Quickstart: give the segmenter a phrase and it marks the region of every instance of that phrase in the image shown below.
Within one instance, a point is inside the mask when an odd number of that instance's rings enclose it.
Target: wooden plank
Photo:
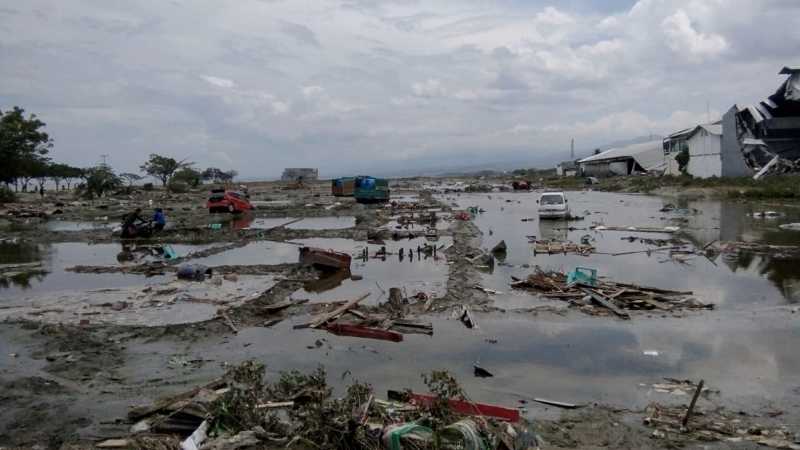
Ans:
[[[701,392],[704,385],[704,380],[701,380],[698,384],[690,404],[684,417],[682,423],[683,427],[686,428],[690,419],[697,400]]]
[[[658,301],[652,298],[642,298],[639,300],[660,310],[668,311],[672,310],[672,307],[667,304]]]
[[[340,307],[329,313],[318,316],[311,321],[307,323],[293,326],[295,329],[312,327],[310,328],[317,328],[329,321],[340,316],[368,297],[371,293],[367,293],[358,298],[351,300]]]
[[[585,288],[581,288],[581,290],[591,297],[595,302],[608,309],[618,316],[624,319],[630,319],[630,315],[626,312],[616,307],[612,302],[608,300],[601,294],[591,289]]]
[[[574,409],[582,407],[583,405],[561,402],[547,399],[539,398],[534,398],[534,401],[540,403],[567,409]]]
[[[693,295],[693,291],[678,291],[662,289],[653,287],[641,286],[629,283],[614,282],[613,285],[620,287],[631,288],[632,290],[647,291],[664,294],[679,295]]]
[[[269,312],[276,312],[289,307],[303,304],[308,302],[310,299],[301,299],[294,301],[290,300],[286,300],[278,303],[266,305],[263,308],[264,311]]]
[[[224,310],[219,310],[218,313],[224,320],[224,323],[235,333],[233,334],[238,334],[239,329],[235,326],[230,317]]]
[[[403,341],[403,336],[401,333],[358,325],[350,324],[333,323],[331,324],[325,324],[322,328],[336,335],[343,336],[359,337],[364,338],[383,340],[394,342],[399,342]]]

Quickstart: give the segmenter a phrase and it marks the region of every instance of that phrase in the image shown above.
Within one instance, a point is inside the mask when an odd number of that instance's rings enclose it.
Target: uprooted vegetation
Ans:
[[[325,370],[320,368],[306,375],[297,371],[284,372],[273,382],[266,381],[264,364],[249,360],[230,369],[224,377],[209,384],[159,401],[153,405],[133,408],[128,417],[138,421],[132,426],[133,433],[129,439],[110,440],[124,448],[147,449],[174,449],[187,436],[197,429],[189,440],[205,449],[273,448],[371,450],[487,448],[508,450],[536,448],[538,439],[527,424],[503,422],[492,418],[465,414],[452,407],[454,401],[470,405],[477,411],[479,407],[470,401],[457,381],[447,371],[436,371],[422,377],[431,392],[430,401],[419,403],[411,390],[395,393],[396,401],[379,400],[370,385],[356,382],[347,387],[342,398],[333,397],[333,390],[327,383]]]

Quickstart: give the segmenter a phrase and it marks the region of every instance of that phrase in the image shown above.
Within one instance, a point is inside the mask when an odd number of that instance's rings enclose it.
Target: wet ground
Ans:
[[[461,381],[474,400],[522,407],[530,419],[556,418],[561,411],[529,402],[534,396],[584,404],[601,403],[638,411],[651,401],[686,404],[686,396],[658,392],[651,386],[667,377],[704,381],[719,393],[700,400],[700,408],[722,406],[755,414],[781,409],[784,424],[800,422],[800,333],[797,329],[800,270],[798,261],[766,255],[726,254],[674,258],[667,251],[613,255],[662,247],[644,239],[681,240],[685,246],[700,247],[714,241],[743,241],[800,246],[800,232],[779,229],[780,224],[800,222],[800,207],[792,204],[760,204],[703,199],[697,200],[592,192],[567,192],[570,209],[583,220],[539,222],[536,210],[537,193],[496,193],[486,194],[444,194],[436,197],[442,205],[428,207],[447,219],[449,208],[480,208],[473,221],[481,233],[471,236],[467,224],[445,219],[436,224],[441,233],[435,242],[420,238],[368,242],[365,237],[375,229],[397,229],[400,211],[388,215],[377,209],[367,209],[368,224],[357,225],[355,215],[302,217],[299,213],[311,199],[264,201],[279,213],[253,217],[202,216],[203,223],[225,222],[216,243],[201,246],[170,244],[178,256],[241,241],[236,247],[189,261],[240,273],[234,278],[191,284],[176,281],[172,271],[153,277],[121,273],[73,273],[64,269],[78,265],[118,267],[162,260],[161,256],[148,254],[135,261],[119,261],[120,243],[91,244],[87,241],[44,244],[24,240],[0,243],[0,264],[40,262],[48,273],[29,279],[26,287],[12,281],[0,288],[0,313],[9,319],[0,326],[0,375],[10,407],[0,414],[0,443],[29,443],[55,434],[59,440],[122,435],[128,427],[122,420],[130,406],[207,381],[223,372],[225,365],[253,358],[266,362],[269,372],[325,366],[331,382],[339,388],[354,379],[370,382],[381,395],[387,389],[423,389],[420,373],[447,368]],[[512,276],[525,277],[534,266],[565,271],[577,266],[595,268],[603,278],[662,288],[693,291],[696,299],[716,305],[713,311],[678,313],[640,312],[629,321],[584,315],[561,301],[544,299],[509,287]],[[434,336],[407,335],[398,343],[335,336],[320,330],[294,330],[321,304],[371,293],[364,305],[380,308],[390,287],[402,287],[409,298],[421,293],[444,303],[417,318],[433,323]],[[333,249],[354,255],[350,273],[311,278],[297,268],[298,247],[305,245]],[[290,299],[309,299],[309,309],[297,308],[279,315],[282,322],[259,327],[259,320],[235,313],[256,299],[267,304]],[[528,237],[591,242],[597,253],[588,256],[534,254]],[[450,248],[471,248],[473,242],[487,250],[504,239],[509,252],[491,271],[479,271],[464,263],[464,255]],[[470,330],[452,316],[455,306],[484,294],[472,288],[476,284],[498,291],[472,310],[478,327]],[[240,238],[247,229],[268,230],[295,220],[288,232],[305,232],[300,239]],[[595,226],[680,227],[672,234],[588,229]],[[228,309],[240,327],[236,335],[216,316],[219,309]],[[58,329],[41,323],[75,322],[88,312],[88,327]],[[47,316],[14,313],[15,308],[65,309]],[[276,266],[275,274],[246,275],[253,267]],[[473,377],[474,363],[494,373],[492,378]],[[406,193],[395,198],[400,204],[420,201],[421,195]],[[416,252],[427,244],[437,246],[436,256]],[[351,228],[363,231],[364,240],[352,240]],[[121,311],[99,305],[126,302]],[[762,211],[776,211],[777,218],[759,218]],[[36,425],[49,418],[53,427]],[[411,230],[424,232],[425,226],[416,224]]]

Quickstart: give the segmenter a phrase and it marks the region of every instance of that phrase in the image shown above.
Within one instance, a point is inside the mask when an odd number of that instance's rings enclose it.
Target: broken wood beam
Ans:
[[[349,310],[368,297],[371,293],[367,293],[355,299],[349,301],[332,312],[323,314],[304,324],[295,325],[294,329],[305,328],[317,328],[331,320],[337,318]]]
[[[698,398],[703,388],[704,384],[704,380],[700,380],[698,384],[690,404],[684,417],[682,421],[683,428],[686,428],[691,417],[694,408]]]
[[[574,409],[582,407],[584,405],[581,405],[556,401],[542,398],[533,398],[536,402],[548,405],[568,409]]]
[[[591,289],[585,288],[581,288],[581,290],[592,298],[595,302],[608,309],[618,316],[626,320],[630,319],[630,315],[626,312],[620,309],[613,304],[611,300],[609,300],[603,295]]]

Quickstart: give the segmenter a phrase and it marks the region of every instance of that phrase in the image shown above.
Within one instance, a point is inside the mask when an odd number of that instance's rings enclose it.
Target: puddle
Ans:
[[[299,246],[288,243],[269,241],[256,241],[248,243],[244,246],[206,257],[202,258],[192,259],[191,262],[210,266],[235,265],[273,265],[298,262],[298,254]]]
[[[291,229],[304,230],[345,229],[355,227],[355,217],[349,216],[342,216],[340,217],[332,216],[326,217],[319,217],[305,218],[298,222],[289,225],[285,228]]]
[[[5,264],[28,263],[41,261],[43,269],[49,273],[7,279],[0,287],[0,297],[5,298],[32,297],[48,292],[83,290],[141,285],[149,281],[157,281],[165,279],[160,276],[149,278],[139,275],[115,273],[103,274],[90,274],[67,272],[66,268],[78,265],[98,265],[103,266],[142,262],[161,258],[145,252],[134,249],[135,261],[118,260],[123,248],[122,244],[99,244],[91,245],[78,242],[46,244],[37,244],[27,241],[14,243],[0,243],[0,263]],[[212,247],[210,245],[176,245],[170,245],[178,256]]]
[[[420,292],[435,297],[445,294],[449,267],[443,251],[437,251],[437,258],[418,254],[416,249],[428,243],[423,237],[409,240],[386,241],[385,245],[387,253],[386,259],[371,258],[366,262],[355,255],[351,264],[351,273],[364,278],[356,281],[344,275],[332,275],[314,283],[310,283],[302,289],[292,294],[293,299],[309,299],[315,303],[351,299],[370,292],[370,296],[363,303],[372,305],[387,301],[389,287],[405,288],[407,296],[413,296]],[[367,245],[363,243],[341,239],[309,239],[301,241],[306,245],[332,249],[359,256],[366,246],[372,256],[380,249],[381,245]],[[439,247],[452,245],[452,238],[443,237],[434,243]],[[404,255],[402,260],[398,254],[402,247]],[[414,253],[413,259],[407,256],[412,249]]]
[[[225,228],[229,228],[233,230],[250,229],[270,229],[284,226],[288,229],[303,230],[312,230],[343,229],[355,227],[355,217],[351,216],[336,216],[314,217],[300,219],[288,217],[262,218],[256,218],[249,214],[243,214],[241,215],[212,215],[209,219],[209,224],[220,223]]]
[[[582,230],[596,222],[609,226],[679,226],[696,245],[703,245],[714,240],[729,241],[742,240],[789,245],[800,245],[800,233],[778,229],[779,223],[800,222],[800,209],[790,206],[771,206],[767,208],[748,203],[707,200],[685,203],[675,206],[697,211],[692,214],[665,213],[658,211],[667,203],[674,202],[654,196],[630,195],[595,192],[567,192],[572,213],[586,217],[580,221],[539,221],[536,212],[538,193],[519,193],[466,194],[443,196],[449,204],[454,202],[463,208],[476,205],[486,211],[473,219],[483,233],[483,246],[488,248],[505,239],[509,249],[505,264],[496,266],[493,273],[483,276],[483,286],[504,292],[495,297],[497,306],[508,308],[523,308],[543,304],[564,304],[559,301],[538,300],[525,292],[512,292],[509,287],[511,276],[524,277],[532,271],[524,265],[567,271],[577,266],[597,268],[600,275],[616,280],[669,289],[693,291],[699,300],[716,304],[719,308],[742,308],[749,304],[772,305],[800,301],[800,265],[795,261],[778,260],[760,256],[741,256],[733,260],[721,255],[712,261],[697,255],[682,264],[669,259],[666,253],[636,254],[617,256],[594,254],[588,257],[573,255],[534,255],[526,236],[532,235],[540,239],[559,239],[580,242],[581,237],[588,234],[599,253],[616,253],[643,250],[653,247],[622,239],[629,236],[668,239],[668,234]],[[776,210],[785,215],[779,220],[755,219],[747,215],[765,209]],[[534,218],[523,223],[522,218]]]
[[[546,407],[530,402],[533,397],[544,397],[567,402],[621,405],[633,409],[642,408],[652,401],[687,403],[687,397],[658,393],[641,384],[661,383],[663,377],[686,379],[705,379],[709,386],[724,393],[714,401],[748,410],[767,401],[776,408],[798,402],[797,394],[790,391],[799,383],[800,355],[789,342],[800,343],[800,338],[791,320],[735,315],[711,329],[698,319],[674,319],[638,323],[630,322],[621,327],[586,318],[553,318],[546,321],[495,315],[475,314],[481,330],[467,330],[459,321],[433,317],[434,336],[406,335],[401,343],[337,336],[321,331],[292,329],[292,325],[307,322],[308,316],[298,316],[269,328],[248,328],[229,338],[213,338],[187,349],[182,343],[146,342],[129,346],[130,359],[124,371],[130,377],[175,377],[164,368],[171,354],[187,352],[185,359],[205,359],[213,361],[191,375],[210,379],[218,375],[219,361],[234,364],[247,359],[269,361],[268,370],[271,379],[282,367],[312,372],[321,364],[327,371],[329,383],[339,389],[354,379],[370,383],[381,396],[389,389],[425,389],[419,374],[446,369],[454,375],[474,400],[516,407],[521,399],[527,399],[528,418],[542,418]],[[473,377],[473,365],[476,361],[496,376],[484,379]],[[644,350],[659,350],[659,356],[646,356]],[[150,368],[165,371],[154,375]],[[496,344],[487,342],[487,338],[496,339]],[[550,408],[552,415],[562,411]]]
[[[100,230],[113,229],[117,224],[102,222],[92,222],[72,221],[53,220],[46,222],[45,226],[48,231],[79,231]]]

